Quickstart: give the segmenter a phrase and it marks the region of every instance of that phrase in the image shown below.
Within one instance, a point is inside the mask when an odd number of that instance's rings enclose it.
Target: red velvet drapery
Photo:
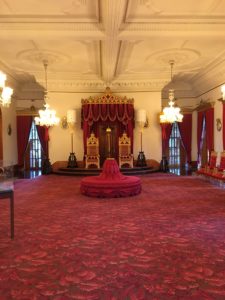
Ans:
[[[225,103],[223,103],[223,148],[225,151]]]
[[[17,116],[17,138],[18,156],[18,164],[19,166],[23,166],[24,164],[24,157],[28,142],[29,138],[29,135],[32,123],[32,116]]]
[[[124,130],[125,130],[127,134],[131,139],[132,149],[133,151],[133,139],[134,117],[134,108],[133,104],[127,103],[86,103],[82,105],[82,109],[81,113],[82,121],[83,135],[84,149],[85,155],[87,150],[86,146],[86,142],[89,135],[92,130],[98,135],[96,128],[96,122],[111,122],[120,123],[119,129],[119,133],[121,136]]]
[[[203,127],[203,120],[205,116],[206,132],[206,140],[207,150],[208,150],[210,154],[211,152],[214,148],[214,108],[212,107],[208,109],[207,110],[198,112],[198,121],[197,136],[198,154],[198,159],[199,161],[200,149],[201,151],[200,146]]]
[[[42,126],[36,125],[37,130],[40,141],[45,157],[48,158],[49,154],[48,156],[48,140],[49,142],[48,128],[46,126]]]
[[[166,154],[166,150],[168,149],[169,145],[169,139],[171,134],[172,128],[172,124],[168,123],[162,123],[160,124],[162,131],[162,155],[165,156]]]
[[[181,137],[184,147],[186,151],[187,157],[187,162],[190,163],[191,161],[191,152],[192,134],[192,115],[191,113],[189,114],[184,114],[183,120],[182,122],[178,122],[178,125]]]
[[[199,111],[198,113],[197,122],[197,140],[198,156],[198,160],[199,162],[200,153],[200,149],[201,151],[200,147],[201,139],[203,127],[203,123],[204,113],[203,111]]]
[[[206,140],[207,148],[210,154],[214,147],[214,108],[210,108],[205,112],[206,124]]]

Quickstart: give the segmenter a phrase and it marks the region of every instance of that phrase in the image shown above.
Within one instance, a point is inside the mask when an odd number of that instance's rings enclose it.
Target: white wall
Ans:
[[[147,114],[149,121],[149,128],[144,128],[143,137],[143,150],[147,159],[154,159],[160,162],[161,158],[161,129],[158,120],[158,115],[161,110],[161,92],[135,92],[133,93],[119,93],[118,95],[127,97],[128,98],[134,98],[134,105],[135,111],[140,108],[147,110]],[[88,93],[50,93],[49,105],[57,111],[57,115],[61,118],[66,115],[67,109],[77,109],[77,123],[75,127],[74,142],[74,151],[78,160],[83,160],[83,132],[81,128],[81,122],[80,118],[81,112],[81,99],[100,94]],[[49,147],[49,152],[51,163],[58,161],[67,161],[71,150],[71,145],[70,130],[65,130],[59,125],[49,129],[50,140]],[[136,159],[140,150],[140,133],[137,124],[134,133],[134,158]]]
[[[213,102],[215,103],[214,106],[214,150],[220,154],[221,151],[223,151],[222,128],[221,131],[218,131],[216,125],[216,119],[219,118],[220,118],[222,122],[222,102],[217,100],[221,98],[221,88],[219,85],[219,87],[205,94],[198,98],[198,102],[202,101],[201,100],[209,102]],[[196,132],[197,130],[197,121],[196,123]],[[218,161],[219,159],[219,155],[218,156]]]
[[[16,105],[15,100],[14,101],[13,99],[11,104],[8,108],[2,107],[1,106],[2,114],[2,129],[3,149],[3,165],[6,166],[13,165],[17,164],[18,160],[17,153],[17,138],[16,117],[16,113],[15,109]],[[11,135],[8,135],[8,131],[7,130],[9,125],[11,125],[12,131]]]
[[[161,131],[159,123],[159,114],[161,111],[161,93],[157,92],[139,92],[141,93],[127,94],[128,97],[134,97],[134,103],[135,113],[139,109],[145,109],[147,112],[147,116],[149,124],[149,127],[143,129],[143,150],[145,154],[146,159],[154,159],[160,162],[162,155]],[[134,158],[137,158],[141,146],[140,143],[140,131],[136,122],[134,133]]]

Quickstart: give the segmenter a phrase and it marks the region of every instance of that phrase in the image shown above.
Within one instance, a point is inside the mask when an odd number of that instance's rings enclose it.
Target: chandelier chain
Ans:
[[[45,93],[47,97],[48,89],[48,85],[47,81],[48,77],[47,79],[47,73],[48,61],[47,60],[43,60],[44,67],[45,71]]]
[[[174,64],[174,60],[170,60],[169,62],[171,67],[171,82],[173,78],[173,70]]]
[[[39,116],[37,117],[35,117],[35,121],[36,125],[44,126],[46,127],[50,127],[56,125],[58,125],[60,120],[58,119],[60,118],[56,117],[56,111],[50,108],[49,104],[47,102],[48,98],[48,94],[47,75],[47,70],[48,62],[47,60],[43,60],[43,63],[45,71],[45,88],[44,103],[44,108],[43,110],[39,110]]]
[[[180,111],[180,108],[176,106],[173,105],[175,105],[174,98],[174,89],[169,89],[169,105],[168,107],[164,107],[163,111],[160,115],[160,123],[167,123],[182,122],[183,118],[183,116]],[[171,67],[171,83],[173,79],[173,74],[174,60],[170,60],[169,62]]]

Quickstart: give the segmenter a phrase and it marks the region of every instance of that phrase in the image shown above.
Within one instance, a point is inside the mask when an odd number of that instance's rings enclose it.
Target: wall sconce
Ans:
[[[148,128],[149,126],[149,121],[147,115],[146,117],[146,122],[144,124],[144,128]]]
[[[65,116],[64,115],[61,119],[61,125],[62,129],[67,129],[68,127],[67,117]]]
[[[216,125],[217,131],[221,131],[222,127],[222,123],[220,118],[217,118],[216,121]]]
[[[221,87],[221,91],[222,97],[216,100],[223,102],[224,104],[225,100],[225,85],[224,83]]]
[[[225,85],[224,83],[221,87],[222,99],[223,100],[225,100]]]

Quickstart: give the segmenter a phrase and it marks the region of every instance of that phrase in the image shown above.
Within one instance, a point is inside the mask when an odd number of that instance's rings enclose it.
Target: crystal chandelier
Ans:
[[[48,64],[47,61],[44,60],[43,62],[45,71],[45,79],[46,87],[45,91],[44,100],[45,104],[44,105],[45,109],[41,110],[39,110],[39,117],[35,117],[35,124],[37,125],[49,127],[56,125],[58,125],[60,120],[57,116],[56,118],[56,111],[51,109],[50,108],[49,104],[47,104],[48,98],[47,79],[47,68]]]
[[[178,107],[174,107],[175,104],[174,99],[174,89],[170,89],[169,92],[169,107],[165,107],[160,115],[160,123],[167,123],[182,122],[183,118],[183,116],[180,112],[180,108]],[[174,62],[175,61],[170,61],[171,69],[171,82],[172,80],[172,73]]]
[[[0,72],[0,105],[2,105],[4,107],[9,107],[9,106],[11,103],[11,98],[13,91],[13,89],[5,86],[5,82],[7,78],[5,74],[1,71]]]

